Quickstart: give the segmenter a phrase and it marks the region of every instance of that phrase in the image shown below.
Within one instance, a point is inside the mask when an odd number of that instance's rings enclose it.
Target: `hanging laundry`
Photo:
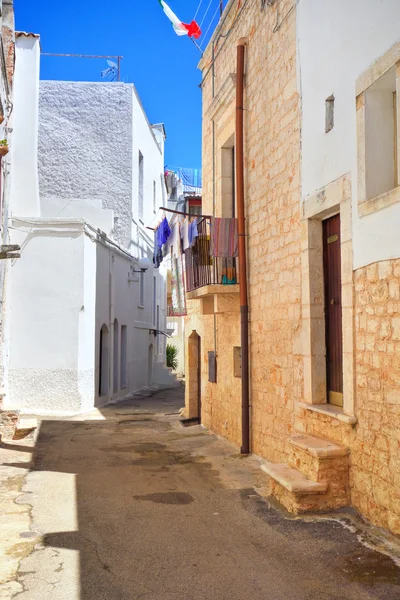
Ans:
[[[171,312],[172,316],[187,316],[185,288],[183,272],[184,273],[182,254],[177,257],[172,256],[172,270],[171,285],[172,307]]]
[[[235,263],[235,258],[228,258],[224,259],[223,258],[222,279],[221,283],[225,285],[233,285],[237,283],[237,275]]]
[[[159,267],[163,260],[162,248],[158,246],[158,229],[156,229],[154,233],[154,248],[153,263],[155,267],[156,268],[160,268]]]
[[[160,241],[159,245],[161,246],[166,243],[168,239],[171,234],[171,230],[169,226],[168,219],[164,217],[158,229],[159,233],[159,241]]]
[[[176,222],[173,227],[173,240],[172,245],[173,253],[176,257],[181,256],[182,252],[181,240],[180,235],[180,229],[179,222]]]
[[[213,218],[211,222],[211,236],[210,253],[212,257],[232,258],[238,256],[238,236],[237,219],[233,218]]]
[[[198,220],[196,216],[189,224],[188,229],[188,239],[190,247],[194,244],[198,236]]]
[[[154,250],[153,263],[157,269],[163,261],[164,256],[163,247],[167,242],[171,234],[171,229],[170,229],[168,221],[166,217],[164,217],[161,223],[155,231],[155,237]]]
[[[164,246],[164,256],[168,255],[172,255],[172,257],[177,257],[182,253],[181,248],[181,241],[180,234],[179,223],[177,221],[170,225],[171,233],[166,244]]]
[[[189,238],[189,223],[187,219],[186,219],[182,222],[181,227],[181,236],[182,240],[183,248],[184,251],[188,249],[190,247]]]

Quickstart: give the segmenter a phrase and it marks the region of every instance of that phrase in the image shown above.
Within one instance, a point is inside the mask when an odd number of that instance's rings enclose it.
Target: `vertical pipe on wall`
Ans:
[[[238,42],[237,53],[236,96],[236,183],[239,248],[239,268],[241,331],[242,365],[242,439],[241,454],[250,454],[249,375],[249,342],[248,305],[247,275],[245,210],[244,199],[244,108],[243,104],[244,96],[244,68],[246,39],[242,38]]]
[[[213,163],[212,167],[213,179],[213,210],[212,214],[215,218],[216,206],[216,170],[215,165],[216,153],[215,126],[215,122],[213,118],[212,125],[212,159]],[[214,98],[215,94],[215,46],[213,41],[212,48],[212,98]],[[217,317],[214,311],[214,353],[215,359],[217,356]]]

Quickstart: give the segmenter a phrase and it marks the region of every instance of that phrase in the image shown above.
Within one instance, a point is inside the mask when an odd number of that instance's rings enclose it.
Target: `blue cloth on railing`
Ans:
[[[182,182],[185,192],[192,192],[200,195],[202,187],[202,169],[186,168],[179,167],[172,170],[178,175],[178,177]]]

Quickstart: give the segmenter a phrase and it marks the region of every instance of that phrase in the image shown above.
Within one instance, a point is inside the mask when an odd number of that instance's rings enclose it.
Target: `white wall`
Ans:
[[[400,204],[359,219],[357,212],[357,158],[355,92],[355,81],[374,61],[400,39],[400,3],[396,0],[334,0],[298,0],[298,63],[302,111],[302,197],[307,197],[346,173],[352,173],[353,193],[353,225],[354,267],[358,268],[372,262],[400,256],[398,225],[400,221]],[[331,132],[325,134],[325,100],[333,93],[335,97],[335,126]]]
[[[133,113],[132,124],[132,137],[133,149],[132,158],[133,164],[132,175],[132,210],[135,221],[139,221],[139,172],[138,168],[139,150],[144,158],[144,213],[142,221],[145,226],[149,225],[154,218],[153,204],[153,182],[155,182],[157,194],[156,210],[158,213],[158,207],[163,205],[163,195],[161,185],[161,179],[164,172],[164,163],[163,144],[160,149],[161,140],[160,133],[152,129],[143,110],[140,100],[134,87],[132,85],[132,109]]]
[[[11,184],[12,210],[13,214],[29,216],[39,216],[40,209],[37,163],[38,141],[38,112],[39,90],[40,40],[36,37],[28,37],[24,36],[16,38],[16,63],[14,81],[13,131],[12,148],[12,180]]]
[[[106,232],[125,248],[129,248],[132,214],[130,205],[132,173],[132,86],[118,83],[96,83],[53,81],[42,81],[40,85],[39,166],[41,206],[44,214],[55,216],[72,209],[89,220],[93,226],[98,226],[103,216],[96,216],[96,210],[107,209],[114,212],[111,232],[107,226]]]
[[[140,307],[140,274],[133,272],[138,269],[137,262],[107,246],[97,244],[96,289],[96,372],[96,404],[100,406],[123,397],[129,393],[148,385],[149,381],[148,365],[149,349],[153,344],[154,356],[154,363],[163,361],[164,345],[164,337],[160,338],[160,357],[155,356],[157,343],[153,334],[148,331],[154,327],[152,295],[155,270],[151,269],[144,275],[145,295],[145,305]],[[120,379],[121,359],[120,352],[118,358],[118,375],[119,385],[116,394],[113,389],[114,375],[113,371],[114,363],[114,324],[116,318],[118,322],[119,340],[119,348],[121,337],[121,327],[126,325],[128,338],[127,359],[127,387],[122,389]],[[103,324],[107,326],[110,336],[109,395],[99,396],[100,333]],[[157,289],[156,303],[160,306],[163,302],[163,289]],[[163,322],[161,329],[165,330]]]
[[[19,116],[13,166],[16,179],[12,202],[13,224],[11,242],[22,246],[21,258],[12,263],[8,287],[9,341],[9,382],[5,406],[33,412],[65,413],[86,411],[125,396],[162,376],[165,351],[165,337],[160,338],[158,357],[156,337],[148,331],[157,327],[154,317],[153,279],[157,281],[156,305],[159,309],[159,330],[166,330],[165,268],[151,269],[144,275],[144,303],[141,307],[139,276],[133,272],[140,257],[153,255],[153,234],[137,221],[137,157],[139,148],[145,157],[144,222],[153,219],[153,181],[157,181],[157,205],[162,203],[163,148],[164,140],[159,131],[156,138],[148,122],[132,85],[59,82],[42,82],[40,92],[39,133],[39,150],[37,155],[37,119],[38,48],[32,38],[22,38],[17,70],[19,79],[16,94],[16,104],[28,120],[27,142],[24,146],[24,120]],[[99,396],[100,330],[104,323],[109,328],[109,392]],[[121,386],[121,328],[127,326],[127,386]],[[152,348],[152,363],[162,369],[149,378],[149,348]],[[114,352],[114,319],[118,321],[118,346]],[[114,392],[114,354],[118,375],[118,386]],[[97,235],[93,228],[100,229],[108,235],[108,239]],[[25,170],[31,178],[24,181]],[[29,95],[32,104],[25,106]],[[38,187],[38,170],[40,186],[40,203]]]
[[[89,292],[96,272],[84,260],[85,241],[83,231],[83,222],[53,222],[33,224],[13,221],[13,243],[20,243],[22,248],[21,258],[12,262],[9,291],[8,304],[10,323],[10,347],[8,392],[5,398],[5,406],[28,410],[59,411],[64,412],[88,409],[93,398],[93,364],[90,360],[91,353],[90,318],[92,297]]]
[[[95,227],[103,231],[138,259],[146,255],[152,261],[154,234],[145,226],[155,223],[153,182],[156,183],[156,213],[164,201],[164,137],[161,131],[151,128],[135,88],[132,84],[116,83],[94,83],[45,81],[40,84],[39,168],[40,182],[41,214],[45,216],[82,217]],[[139,310],[134,320],[148,324],[151,320],[153,296],[152,286],[153,276],[150,272],[146,277],[145,309]],[[165,276],[162,269],[155,272],[160,310],[160,329],[165,330],[166,314]],[[144,158],[144,211],[142,223],[138,217],[139,150]],[[158,360],[164,360],[163,342]]]

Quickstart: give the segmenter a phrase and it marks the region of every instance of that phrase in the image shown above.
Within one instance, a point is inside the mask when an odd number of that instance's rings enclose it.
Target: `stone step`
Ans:
[[[18,422],[15,431],[13,439],[17,440],[22,439],[28,436],[36,430],[38,426],[38,421],[34,418],[21,418]]]
[[[345,447],[324,439],[301,433],[296,433],[290,437],[289,442],[293,447],[300,449],[315,457],[322,459],[326,459],[347,456],[350,451]]]
[[[296,433],[289,438],[289,446],[290,450],[288,460],[289,466],[302,472],[307,478],[319,483],[327,483],[329,486],[329,494],[334,500],[335,505],[339,504],[343,506],[348,503],[349,489],[349,477],[348,456],[349,452],[347,448],[328,440],[301,433]]]
[[[306,496],[316,494],[323,494],[327,492],[328,487],[328,483],[320,483],[312,481],[299,471],[291,467],[287,464],[279,464],[267,462],[261,466],[262,470],[266,473],[275,481],[287,490],[296,496]]]

